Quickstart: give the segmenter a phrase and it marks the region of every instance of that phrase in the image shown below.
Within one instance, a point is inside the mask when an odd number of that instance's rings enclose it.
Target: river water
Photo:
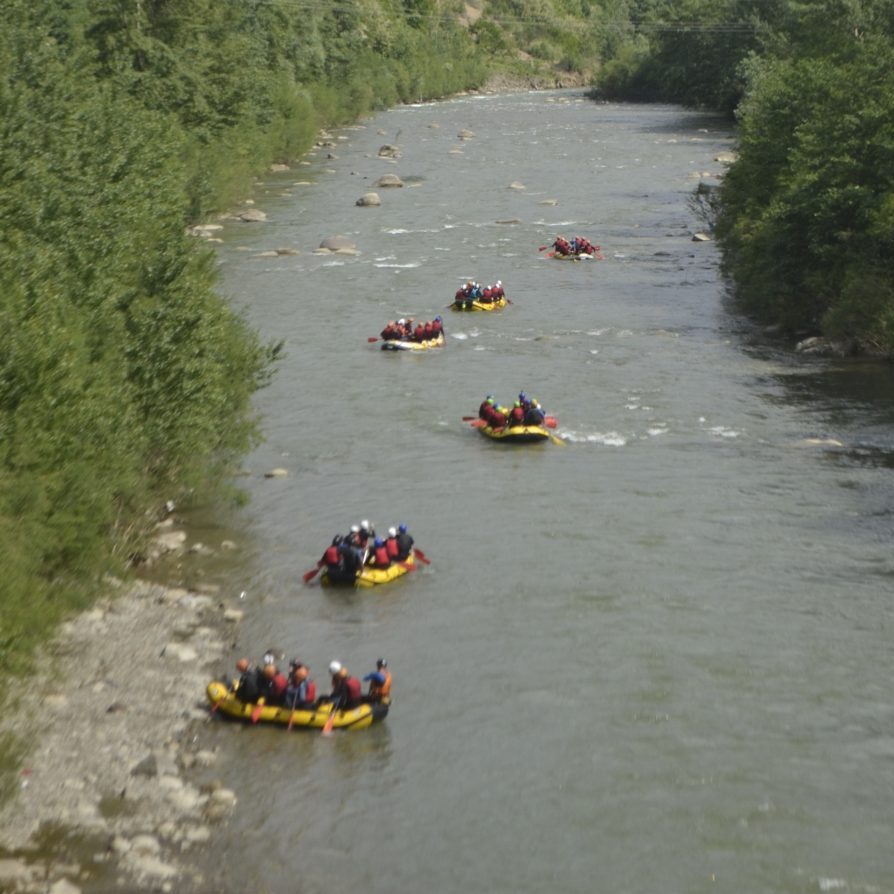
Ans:
[[[220,250],[223,289],[268,339],[285,339],[287,352],[272,386],[258,396],[267,440],[248,460],[241,558],[226,587],[243,598],[247,615],[231,658],[273,646],[308,661],[323,692],[329,659],[338,658],[360,677],[385,655],[395,677],[392,713],[379,728],[331,736],[213,723],[200,736],[221,755],[213,773],[238,791],[239,807],[208,859],[208,875],[219,892],[614,892],[894,892],[894,776],[892,495],[894,376],[883,364],[845,364],[793,355],[759,337],[727,306],[715,245],[691,241],[700,226],[686,202],[697,181],[720,172],[717,154],[734,146],[725,122],[670,106],[595,105],[576,92],[471,97],[396,109],[342,132],[303,166],[269,177],[257,192],[268,223],[227,225]],[[354,592],[301,584],[331,538],[363,517],[382,530],[403,520],[432,563],[385,588]],[[463,422],[489,391],[510,402],[521,389],[540,399],[567,444],[512,448],[489,442]],[[422,356],[392,355],[367,342],[389,318],[445,316],[448,346]],[[444,307],[469,276],[485,284],[501,278],[513,304],[500,314],[454,314]],[[559,233],[586,235],[603,246],[603,262],[559,263],[537,251]],[[381,208],[354,207],[383,173],[398,173],[407,186],[380,192]],[[324,236],[350,237],[362,253],[355,258],[312,254]],[[400,145],[397,162],[376,157],[383,142]],[[263,478],[272,466],[288,468],[288,478]],[[263,256],[286,247],[299,255]]]

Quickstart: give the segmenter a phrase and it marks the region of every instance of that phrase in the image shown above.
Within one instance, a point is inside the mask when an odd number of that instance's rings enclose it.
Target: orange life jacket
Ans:
[[[379,671],[385,676],[385,682],[380,684],[373,680],[370,682],[369,695],[372,700],[381,700],[391,695],[392,675],[386,668]]]

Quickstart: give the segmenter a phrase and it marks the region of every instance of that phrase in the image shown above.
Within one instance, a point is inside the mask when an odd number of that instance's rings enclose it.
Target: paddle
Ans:
[[[538,251],[541,252],[545,250],[551,246],[548,245],[544,245],[539,248]]]
[[[379,340],[379,337],[367,337],[368,344],[369,343],[373,343]]]
[[[341,704],[341,699],[337,702],[333,702],[331,712],[322,730],[322,735],[327,736],[331,733],[334,725],[336,712]]]
[[[414,547],[414,553],[415,557],[426,565],[430,565],[431,562],[420,549]]]
[[[472,416],[463,416],[461,421],[471,422],[479,418],[480,417]]]
[[[309,583],[318,573],[320,569],[320,565],[304,573],[302,576],[305,583]]]
[[[553,443],[559,446],[566,446],[566,442],[560,438],[550,433],[549,437]]]
[[[230,694],[234,689],[231,687],[227,689],[227,690],[224,696],[213,704],[211,708],[209,716],[213,717],[219,708],[222,703]]]
[[[252,711],[251,717],[251,721],[253,724],[257,723],[260,719],[262,711],[265,705],[265,699],[261,696]]]
[[[476,428],[481,428],[486,427],[487,423],[484,419],[476,419],[470,422],[470,426]]]
[[[289,722],[287,728],[287,732],[291,732],[290,731],[293,725],[295,714],[295,707],[297,700],[298,693],[298,689],[296,688],[293,698],[292,702],[291,711]]]

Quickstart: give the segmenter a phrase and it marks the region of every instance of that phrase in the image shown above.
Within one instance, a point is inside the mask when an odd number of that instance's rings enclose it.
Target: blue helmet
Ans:
[[[442,317],[439,315],[435,317],[434,321],[437,322],[442,322]]]
[[[381,538],[377,537],[374,542],[374,543],[376,547],[380,547],[384,546],[384,542]]]
[[[400,523],[398,527],[399,532],[402,533],[406,533],[407,531],[407,525],[404,523]]]

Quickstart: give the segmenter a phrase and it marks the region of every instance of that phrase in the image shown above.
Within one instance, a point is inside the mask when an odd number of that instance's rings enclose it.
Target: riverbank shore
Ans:
[[[225,820],[236,803],[236,795],[216,781],[200,788],[189,781],[190,771],[208,773],[217,755],[200,749],[194,726],[209,717],[201,698],[208,680],[207,667],[225,653],[228,630],[242,618],[238,607],[226,605],[212,585],[194,591],[138,581],[134,583],[109,582],[110,592],[88,610],[65,623],[37,658],[41,673],[19,683],[22,691],[10,694],[0,728],[24,745],[14,793],[0,808],[0,892],[74,894],[85,887],[119,890],[183,891],[201,889],[202,877],[189,866],[188,851],[210,840],[214,824]]]

